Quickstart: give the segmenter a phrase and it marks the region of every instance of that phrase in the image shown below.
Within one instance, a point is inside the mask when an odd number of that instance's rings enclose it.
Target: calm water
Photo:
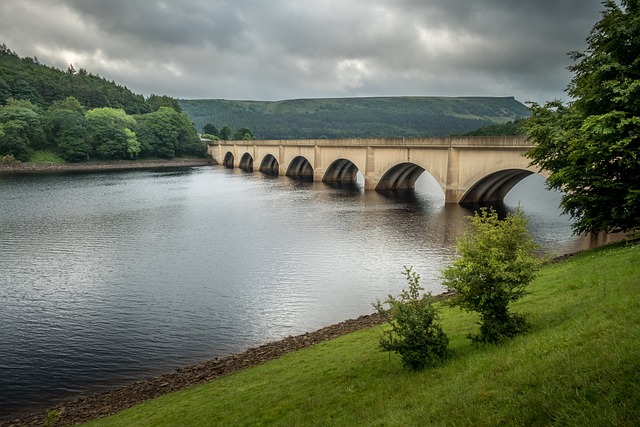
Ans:
[[[408,196],[388,196],[355,188],[333,188],[320,183],[306,183],[214,167],[175,170],[0,176],[0,418],[22,410],[42,408],[89,393],[153,375],[372,312],[371,302],[403,288],[402,266],[411,266],[422,275],[422,285],[435,293],[442,291],[437,278],[439,270],[453,258],[453,246],[470,211],[458,206],[445,205],[443,195],[428,175],[419,180],[416,193]],[[530,218],[533,234],[547,249],[560,254],[586,245],[572,236],[567,218],[559,217],[558,195],[546,191],[541,177],[531,177],[519,184],[509,195],[506,206],[512,208],[521,202]]]

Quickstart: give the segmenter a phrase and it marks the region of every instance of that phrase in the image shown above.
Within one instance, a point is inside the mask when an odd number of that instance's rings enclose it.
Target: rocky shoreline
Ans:
[[[311,332],[295,336],[290,336],[279,341],[272,342],[252,348],[240,353],[218,358],[124,386],[119,388],[80,398],[72,402],[64,403],[47,411],[22,415],[16,414],[11,419],[0,422],[0,427],[42,427],[49,411],[57,411],[58,415],[55,426],[73,425],[114,414],[135,405],[162,395],[215,379],[228,374],[275,359],[285,354],[362,329],[371,327],[383,323],[383,318],[377,314],[371,314],[348,320]]]
[[[155,159],[147,160],[126,160],[108,161],[102,162],[96,161],[77,163],[33,163],[11,162],[0,162],[0,174],[11,174],[45,172],[84,172],[112,170],[148,169],[181,167],[202,166],[214,164],[211,158],[179,158],[170,160]]]

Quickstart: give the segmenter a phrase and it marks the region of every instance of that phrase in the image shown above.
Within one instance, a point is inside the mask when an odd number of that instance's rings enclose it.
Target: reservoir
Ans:
[[[366,191],[360,186],[340,187],[209,166],[174,169],[83,173],[43,173],[0,176],[0,419],[25,410],[43,409],[68,400],[287,337],[373,312],[372,302],[400,292],[406,284],[400,272],[409,265],[421,275],[421,285],[435,294],[443,291],[437,275],[454,258],[456,239],[462,234],[470,209],[445,203],[442,191],[426,172],[418,181],[415,192],[388,194]],[[531,176],[513,188],[501,208],[512,211],[521,203],[536,239],[549,253],[558,255],[587,247],[587,240],[572,236],[569,219],[559,214],[560,195],[546,190],[541,176]]]

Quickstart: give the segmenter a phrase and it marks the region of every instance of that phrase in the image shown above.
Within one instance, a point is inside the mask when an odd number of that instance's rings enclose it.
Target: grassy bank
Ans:
[[[532,293],[515,304],[516,311],[527,313],[534,327],[530,333],[499,346],[476,348],[465,337],[476,328],[474,316],[455,309],[443,308],[443,329],[449,334],[454,356],[441,367],[415,374],[402,368],[399,357],[380,352],[377,347],[380,327],[361,331],[296,352],[209,383],[164,396],[87,425],[98,426],[323,425],[568,425],[637,425],[640,413],[640,245],[607,248],[581,254],[562,262],[545,267],[530,289]]]

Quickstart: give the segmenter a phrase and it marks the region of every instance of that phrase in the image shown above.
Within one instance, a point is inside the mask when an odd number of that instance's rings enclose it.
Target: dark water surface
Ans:
[[[422,285],[435,293],[441,292],[437,273],[452,260],[456,238],[462,233],[469,210],[457,205],[445,205],[443,194],[428,175],[420,179],[416,193],[407,196],[378,194],[357,188],[338,188],[210,166],[177,170],[0,176],[0,418],[22,410],[45,408],[65,400],[146,377],[372,312],[371,303],[406,286],[400,273],[404,265],[411,266],[422,275]],[[559,254],[584,247],[587,243],[572,236],[568,219],[559,216],[558,195],[545,191],[542,177],[530,177],[512,190],[506,202],[508,210],[522,202],[537,240],[549,250]]]

